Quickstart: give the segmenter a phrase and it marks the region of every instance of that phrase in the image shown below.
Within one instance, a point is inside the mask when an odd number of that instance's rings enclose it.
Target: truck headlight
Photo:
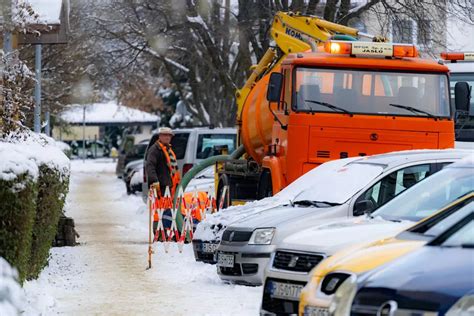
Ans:
[[[474,314],[474,294],[469,294],[464,296],[460,299],[447,311],[446,316],[465,315],[470,315]]]
[[[274,235],[275,229],[276,228],[263,228],[259,229],[256,229],[253,233],[250,239],[249,244],[260,245],[266,245],[271,244],[272,239]]]
[[[350,315],[351,305],[357,291],[357,277],[354,275],[352,275],[342,283],[335,293],[331,302],[329,309],[330,314],[336,316],[346,316]]]

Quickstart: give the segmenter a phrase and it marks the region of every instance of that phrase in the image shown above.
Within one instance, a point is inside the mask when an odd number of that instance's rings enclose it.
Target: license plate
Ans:
[[[307,306],[306,306],[304,310],[304,315],[307,316],[330,316],[328,308],[321,307]]]
[[[303,290],[303,285],[289,284],[288,283],[272,282],[271,291],[271,296],[282,299],[288,299],[296,301],[298,301],[302,288]]]
[[[226,267],[233,268],[234,266],[234,255],[233,255],[218,253],[218,256],[217,265],[221,267]]]
[[[213,253],[217,250],[218,246],[218,244],[210,243],[203,243],[202,246],[202,251],[206,253]]]

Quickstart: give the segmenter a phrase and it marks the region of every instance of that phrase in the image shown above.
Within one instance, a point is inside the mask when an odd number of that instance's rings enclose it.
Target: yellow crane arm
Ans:
[[[260,79],[263,74],[267,73],[282,61],[284,57],[290,53],[295,53],[307,51],[311,49],[313,45],[327,40],[332,36],[336,34],[350,35],[356,37],[363,36],[373,38],[372,36],[359,32],[357,29],[331,22],[312,16],[301,15],[290,12],[276,12],[271,29],[271,35],[280,51],[279,53],[275,48],[269,48],[257,65],[253,68],[253,72],[241,89],[236,92],[237,110],[237,120],[240,125],[243,107],[248,96],[254,84]]]

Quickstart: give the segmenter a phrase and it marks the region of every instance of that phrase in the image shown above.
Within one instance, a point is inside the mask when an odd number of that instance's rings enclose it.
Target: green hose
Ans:
[[[179,192],[180,188],[181,188],[185,191],[189,183],[197,174],[210,166],[214,165],[217,162],[225,161],[229,160],[238,159],[245,153],[245,149],[243,145],[239,146],[232,154],[228,155],[221,155],[210,157],[201,161],[190,169],[182,178],[180,183],[177,188],[176,192]],[[179,202],[177,215],[176,220],[177,226],[179,231],[181,231],[183,221],[183,217],[180,211],[181,206]],[[176,200],[177,196],[175,194],[174,201],[174,205],[176,205]]]

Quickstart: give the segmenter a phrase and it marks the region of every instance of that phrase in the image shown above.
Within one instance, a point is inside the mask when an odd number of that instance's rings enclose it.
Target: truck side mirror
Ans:
[[[471,95],[471,88],[467,82],[457,82],[454,89],[455,93],[455,107],[457,112],[465,113],[465,115],[469,115],[469,111]]]
[[[275,72],[271,74],[268,86],[267,93],[266,97],[269,102],[280,102],[282,86],[283,86],[283,76],[281,73]]]
[[[374,203],[370,200],[362,200],[355,203],[353,215],[356,216],[364,215],[365,214],[370,212],[375,209],[375,207]]]

